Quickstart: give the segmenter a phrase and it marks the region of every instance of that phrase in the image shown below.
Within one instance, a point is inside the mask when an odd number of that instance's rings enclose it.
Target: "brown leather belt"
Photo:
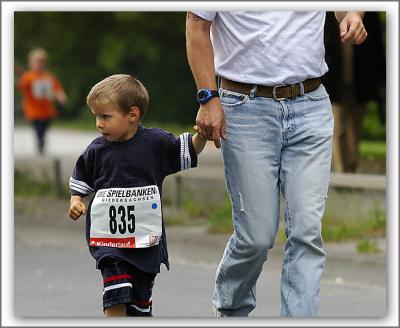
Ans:
[[[278,101],[288,98],[292,98],[293,99],[300,95],[301,95],[301,89],[300,82],[296,84],[288,85],[284,85],[266,86],[258,85],[255,94],[256,96],[267,97],[271,97]],[[249,94],[254,85],[232,81],[221,77],[220,80],[220,86],[225,89],[237,92],[244,94]],[[321,83],[321,78],[312,78],[302,82],[304,87],[304,93],[306,93],[316,89]]]

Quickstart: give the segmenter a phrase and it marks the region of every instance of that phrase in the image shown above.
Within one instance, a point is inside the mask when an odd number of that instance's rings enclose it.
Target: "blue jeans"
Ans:
[[[263,263],[267,260],[268,250],[273,247],[279,223],[280,205],[280,190],[285,202],[285,231],[287,238],[285,246],[281,279],[281,316],[316,316],[318,310],[320,283],[325,263],[325,254],[323,248],[321,233],[321,220],[323,215],[328,189],[330,172],[333,128],[333,117],[329,97],[323,85],[317,89],[295,99],[276,101],[271,98],[253,96],[220,89],[221,99],[224,109],[227,127],[227,140],[222,142],[222,151],[224,162],[226,183],[232,206],[234,232],[229,240],[216,273],[216,281],[213,297],[213,306],[224,314],[234,316],[245,316],[256,307],[256,282],[262,269]]]

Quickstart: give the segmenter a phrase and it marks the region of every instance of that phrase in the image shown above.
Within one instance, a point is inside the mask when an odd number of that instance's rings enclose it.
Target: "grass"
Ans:
[[[376,237],[382,237],[386,235],[386,220],[385,213],[378,208],[374,208],[365,219],[361,220],[346,221],[334,220],[329,220],[329,218],[324,218],[323,220],[322,237],[325,242],[340,242],[354,240],[367,240],[367,238]],[[231,207],[229,202],[225,202],[224,206],[210,214],[207,222],[208,226],[208,232],[213,233],[232,233]],[[277,239],[278,241],[283,242],[287,239],[284,230],[284,224],[281,223],[278,230]],[[373,252],[373,245],[370,245],[368,250],[365,242],[358,246],[360,252]]]
[[[24,172],[14,168],[14,195],[19,196],[27,197],[36,196],[57,196],[56,193],[55,183],[49,178],[42,178],[40,181],[31,177],[27,172]],[[68,188],[64,185],[62,189],[62,196],[69,196]]]
[[[361,239],[357,244],[357,251],[360,253],[367,254],[371,254],[378,253],[381,251],[376,242],[372,240],[368,239]]]
[[[29,176],[26,172],[22,172],[18,170],[14,170],[14,194],[21,196],[30,196],[41,195],[46,196],[54,194],[54,187],[50,180],[36,181]]]
[[[386,216],[383,210],[376,206],[363,218],[356,220],[348,220],[344,221],[328,217],[323,219],[323,223],[322,234],[323,240],[337,242],[374,237],[385,236],[386,232]]]
[[[335,242],[354,240],[371,237],[385,236],[386,232],[386,217],[384,212],[375,206],[365,218],[358,220],[348,220],[344,221],[339,219],[325,218],[323,220],[322,236],[324,241]],[[231,206],[229,199],[226,199],[223,205],[218,209],[208,214],[207,226],[210,233],[232,233]],[[286,240],[286,236],[284,232],[284,224],[280,224],[277,238],[282,242]]]
[[[386,158],[386,143],[383,141],[374,141],[364,140],[360,142],[359,147],[359,152],[361,157],[364,158],[372,160],[381,160]]]
[[[230,200],[226,199],[224,203],[221,207],[217,209],[209,215],[207,223],[208,225],[208,232],[213,233],[230,233],[233,231],[232,222],[232,210]]]
[[[323,230],[322,228],[323,239],[327,241],[343,241],[345,240],[361,238],[365,236],[381,236],[385,235],[386,227],[386,220],[385,213],[379,207],[375,206],[365,218],[358,220],[347,220],[345,221],[328,217],[323,219]],[[229,199],[226,197],[224,204],[218,209],[209,215],[208,221],[209,227],[209,231],[215,233],[223,233],[232,231],[231,210],[231,205]],[[283,226],[280,233],[286,238],[284,235]]]

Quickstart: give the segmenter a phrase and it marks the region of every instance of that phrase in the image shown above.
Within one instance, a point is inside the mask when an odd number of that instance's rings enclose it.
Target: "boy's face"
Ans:
[[[111,103],[108,104],[96,106],[90,109],[96,118],[96,127],[101,134],[109,141],[115,142],[128,140],[133,137],[137,130],[139,125],[140,117],[139,109],[133,106],[130,113],[124,113]]]

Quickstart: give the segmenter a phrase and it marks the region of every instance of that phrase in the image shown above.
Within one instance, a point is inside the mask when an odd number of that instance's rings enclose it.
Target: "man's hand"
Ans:
[[[86,215],[87,211],[86,206],[81,200],[77,199],[71,199],[71,202],[69,212],[69,217],[70,215],[71,219],[76,220],[83,214],[84,215]]]
[[[340,24],[339,29],[340,27],[340,34],[341,42],[345,43],[346,42],[351,42],[358,45],[364,42],[367,36],[367,32],[362,21],[363,16],[364,16],[363,12],[349,12],[345,13],[341,12],[337,12],[336,16]]]
[[[226,140],[225,121],[224,114],[219,98],[214,97],[205,104],[200,106],[196,118],[197,132],[201,135],[203,139],[208,140],[213,140],[216,147],[220,149],[221,145],[220,138]]]

